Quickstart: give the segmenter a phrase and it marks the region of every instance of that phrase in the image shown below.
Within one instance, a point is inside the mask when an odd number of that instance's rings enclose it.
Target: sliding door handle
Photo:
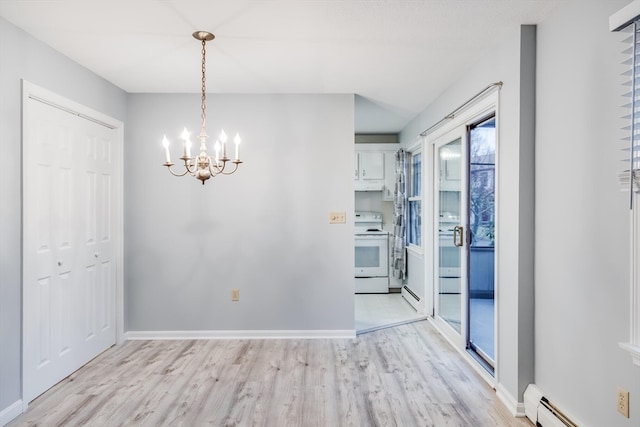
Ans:
[[[463,232],[464,230],[462,226],[455,226],[453,229],[453,242],[456,247],[462,247],[464,242],[463,239],[464,234]]]

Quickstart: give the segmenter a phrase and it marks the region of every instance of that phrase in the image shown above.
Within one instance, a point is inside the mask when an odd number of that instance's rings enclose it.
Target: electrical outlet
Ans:
[[[341,224],[346,223],[346,212],[330,212],[329,216],[330,222],[330,224]]]
[[[231,294],[231,300],[234,301],[239,301],[239,290],[237,289],[232,289]]]
[[[629,392],[619,387],[617,389],[617,411],[626,417],[629,418]]]

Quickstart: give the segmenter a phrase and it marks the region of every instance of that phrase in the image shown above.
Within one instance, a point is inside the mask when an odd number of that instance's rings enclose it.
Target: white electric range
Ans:
[[[389,293],[388,253],[388,232],[383,230],[382,214],[380,212],[360,211],[355,213],[355,293]]]

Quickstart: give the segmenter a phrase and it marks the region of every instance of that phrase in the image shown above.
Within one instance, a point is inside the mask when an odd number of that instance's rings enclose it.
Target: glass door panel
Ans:
[[[462,202],[463,163],[462,138],[458,138],[442,144],[436,145],[437,187],[437,230],[438,238],[436,256],[437,261],[436,269],[437,291],[436,314],[458,333],[462,335],[462,327],[463,323],[462,314],[463,292],[465,283],[464,236]]]
[[[495,205],[495,116],[469,128],[469,196],[468,227],[470,235],[469,256],[469,326],[468,347],[479,355],[492,369],[495,364],[494,322],[495,316],[494,293]]]

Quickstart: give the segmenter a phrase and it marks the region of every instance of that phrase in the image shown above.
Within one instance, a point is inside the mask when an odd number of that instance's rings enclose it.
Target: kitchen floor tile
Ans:
[[[400,293],[391,293],[387,294],[355,294],[355,323],[356,333],[360,334],[415,321],[426,319],[426,316],[419,314],[404,298]]]

